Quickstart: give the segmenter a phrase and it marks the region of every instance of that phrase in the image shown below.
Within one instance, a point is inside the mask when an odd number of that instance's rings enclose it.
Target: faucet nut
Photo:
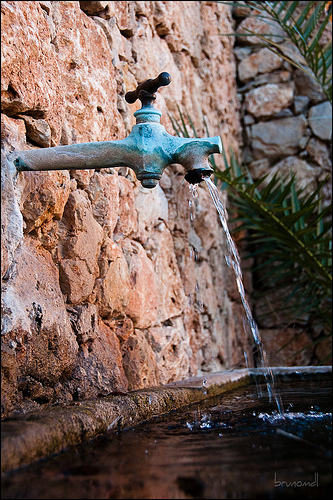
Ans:
[[[156,187],[156,186],[158,183],[158,179],[154,179],[149,178],[145,179],[142,179],[141,182],[142,186],[149,189]]]
[[[149,189],[154,188],[158,183],[161,177],[162,173],[162,170],[161,172],[153,171],[142,171],[140,172],[136,172],[137,179],[140,181],[142,186]]]

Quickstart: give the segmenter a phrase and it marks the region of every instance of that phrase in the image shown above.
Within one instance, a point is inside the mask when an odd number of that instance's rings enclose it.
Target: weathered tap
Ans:
[[[74,169],[95,169],[124,166],[133,169],[137,177],[145,188],[152,188],[156,186],[163,173],[164,168],[171,164],[181,164],[187,172],[185,178],[188,182],[195,184],[199,182],[206,176],[210,176],[213,172],[207,160],[210,154],[222,152],[222,146],[220,137],[202,138],[183,138],[170,135],[160,123],[161,112],[154,107],[153,103],[156,98],[155,94],[159,87],[168,85],[172,79],[168,73],[163,72],[155,79],[150,79],[138,85],[135,91],[126,93],[125,98],[128,103],[134,103],[138,98],[141,102],[143,107],[134,113],[136,123],[128,137],[122,140],[95,142],[16,152],[11,153],[10,157],[18,171],[67,170]]]

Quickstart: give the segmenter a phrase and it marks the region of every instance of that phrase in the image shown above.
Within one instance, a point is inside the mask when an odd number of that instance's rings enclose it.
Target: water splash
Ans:
[[[210,429],[212,429],[217,426],[222,426],[226,424],[220,423],[214,423],[211,419],[211,415],[208,413],[204,412],[201,416],[201,414],[195,416],[195,420],[192,422],[187,421],[186,423],[186,427],[191,430]]]
[[[307,412],[284,412],[283,415],[276,412],[269,413],[263,412],[259,412],[258,418],[264,421],[271,423],[280,422],[281,419],[293,421],[306,420],[308,423],[312,420],[323,420],[332,419],[332,412],[320,412],[311,411]]]
[[[267,364],[267,357],[260,335],[257,324],[254,319],[248,302],[246,296],[243,282],[243,278],[240,263],[240,259],[237,248],[231,236],[228,226],[228,215],[219,197],[218,189],[209,177],[205,177],[204,179],[218,213],[224,231],[226,236],[228,253],[225,257],[227,265],[233,269],[235,275],[237,287],[245,312],[245,321],[243,321],[244,328],[246,333],[250,332],[254,341],[259,359],[260,367],[263,371],[265,378],[270,401],[275,400],[280,416],[283,414],[282,402],[275,392],[274,387],[274,376],[272,370]]]

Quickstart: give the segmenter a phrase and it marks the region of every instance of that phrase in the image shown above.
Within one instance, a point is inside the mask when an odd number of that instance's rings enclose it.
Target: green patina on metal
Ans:
[[[19,171],[27,171],[95,169],[125,166],[132,169],[143,186],[147,188],[152,188],[156,186],[165,168],[174,163],[181,164],[187,172],[185,177],[187,181],[194,184],[202,181],[205,176],[209,176],[214,172],[207,161],[210,154],[222,152],[222,144],[219,136],[200,139],[176,137],[168,134],[164,126],[160,124],[161,112],[154,107],[153,102],[156,98],[155,93],[160,86],[168,85],[172,79],[168,73],[163,72],[154,80],[148,80],[140,84],[135,91],[126,93],[125,99],[132,104],[136,99],[140,99],[143,107],[134,113],[136,123],[128,137],[122,140],[95,142],[16,152],[10,153],[9,158]]]

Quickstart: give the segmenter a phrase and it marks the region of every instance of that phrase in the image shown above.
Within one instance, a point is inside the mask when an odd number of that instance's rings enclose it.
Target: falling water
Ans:
[[[198,197],[197,185],[195,184],[189,184],[189,191],[191,196],[190,197],[189,201],[190,217],[190,218],[192,222],[195,218],[194,201],[194,199]]]
[[[194,201],[199,195],[196,184],[189,184],[189,192],[190,194],[189,201],[190,219],[192,224],[196,217],[195,208],[195,203]],[[196,282],[195,288],[194,301],[193,305],[198,311],[202,313],[204,310],[203,303],[200,299],[200,294],[201,294],[198,282]],[[190,258],[197,262],[199,254],[198,250],[194,246],[190,245]],[[189,305],[192,305],[193,298],[189,293]]]
[[[247,301],[244,287],[239,255],[235,244],[230,234],[227,221],[227,213],[219,197],[217,188],[209,177],[204,178],[215,206],[218,212],[222,226],[226,236],[228,253],[225,257],[228,266],[233,268],[236,280],[237,287],[245,312],[245,321],[243,322],[245,331],[249,330],[253,338],[259,355],[260,367],[262,370],[265,377],[270,401],[274,398],[279,412],[282,415],[282,403],[276,394],[274,388],[274,376],[271,368],[267,366],[266,355],[259,332],[258,327],[252,315],[251,309]]]

